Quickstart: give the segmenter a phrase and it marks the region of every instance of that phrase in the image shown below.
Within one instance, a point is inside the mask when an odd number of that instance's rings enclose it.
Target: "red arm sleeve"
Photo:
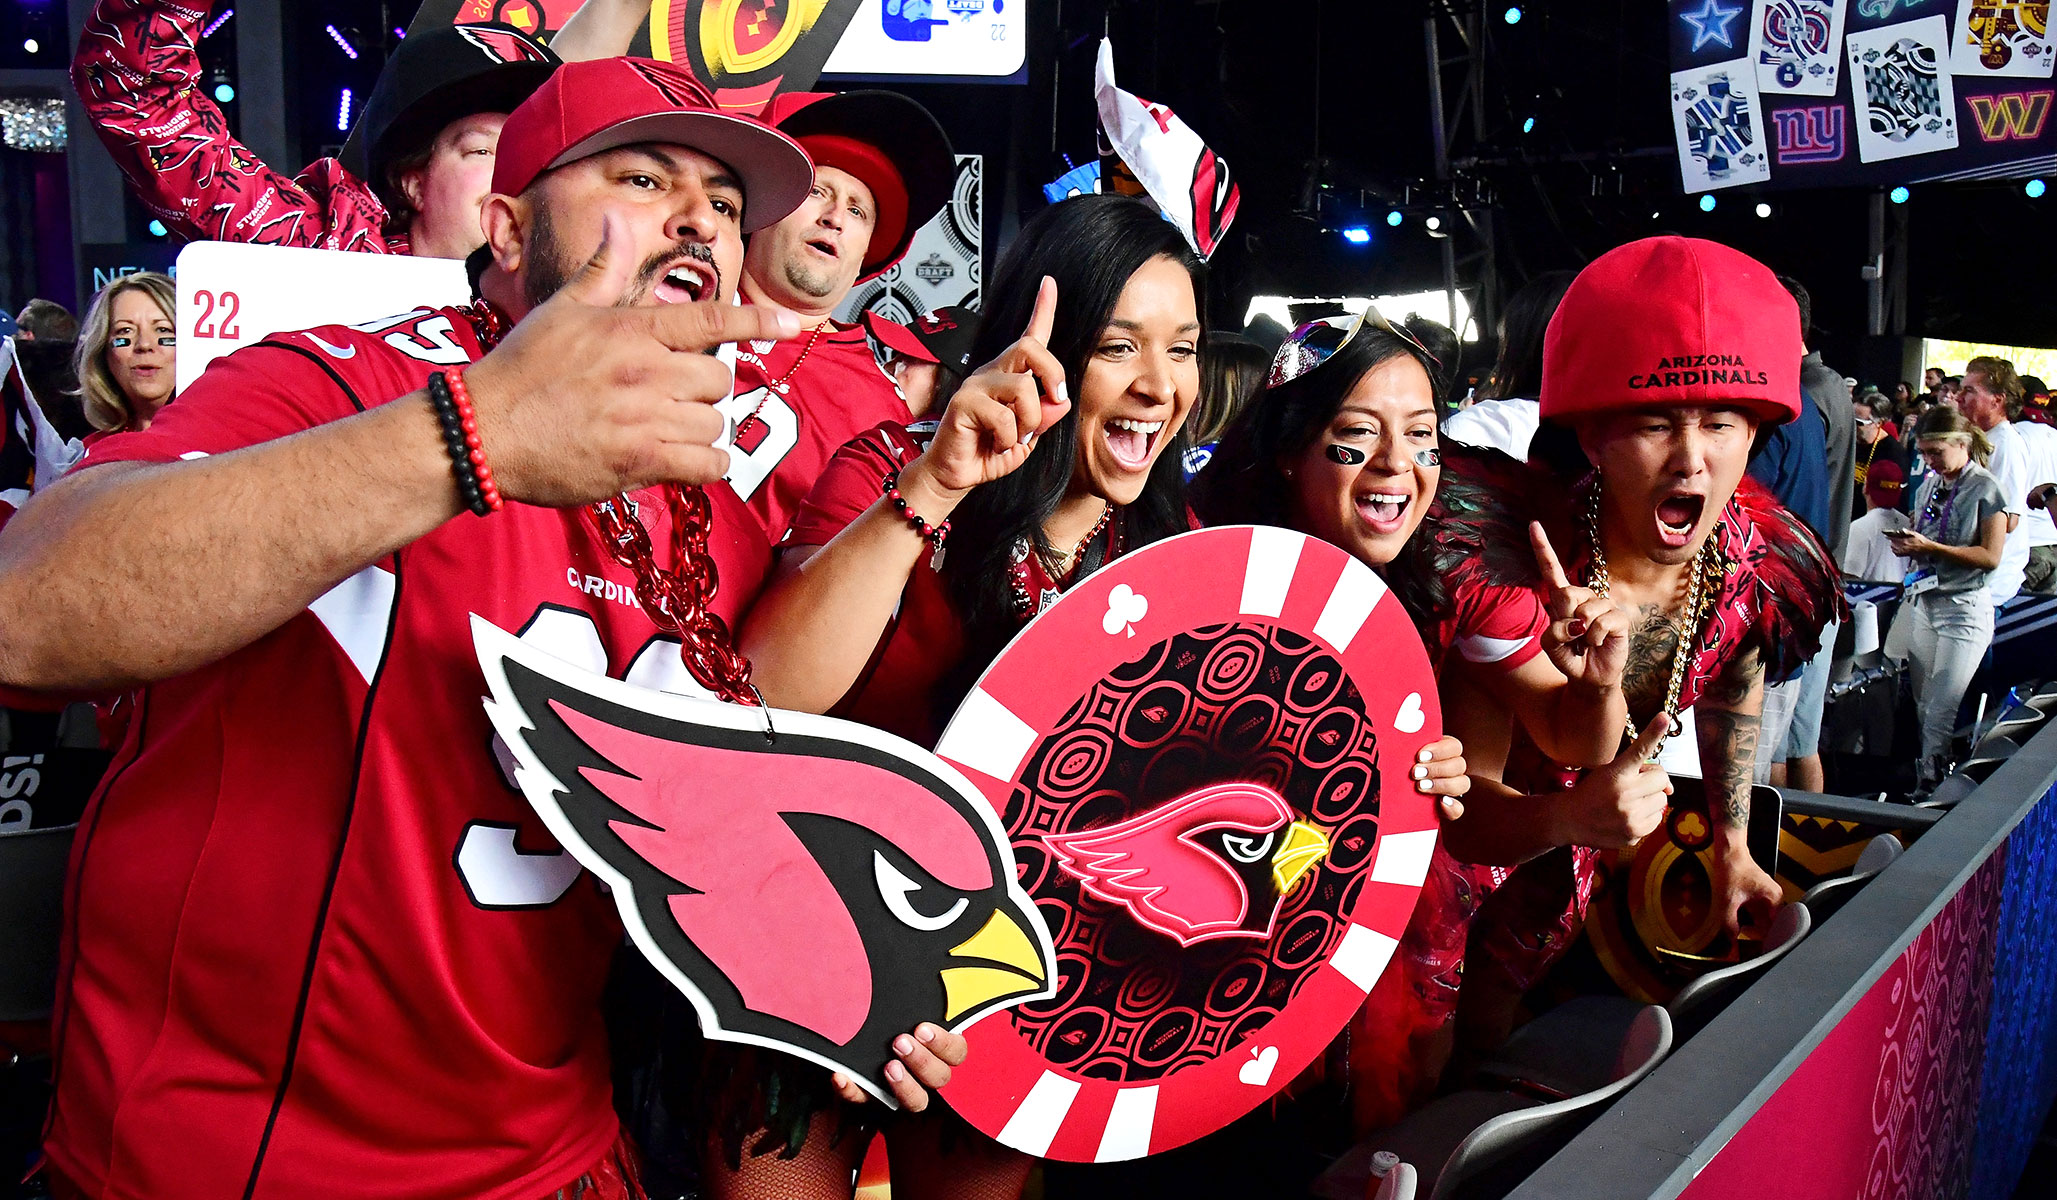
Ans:
[[[223,113],[203,91],[197,42],[210,6],[153,0],[99,0],[84,27],[70,78],[99,136],[139,198],[177,237],[372,252],[399,252],[381,236],[386,212],[367,186],[332,160],[321,160],[295,178],[270,168],[231,135]]]
[[[849,441],[827,464],[799,509],[782,546],[820,546],[828,542],[883,496],[882,480],[919,454],[921,450],[903,426],[887,422]]]

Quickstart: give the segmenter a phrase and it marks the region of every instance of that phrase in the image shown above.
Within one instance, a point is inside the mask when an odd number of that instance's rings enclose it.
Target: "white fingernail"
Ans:
[[[1426,779],[1422,779],[1417,785],[1418,789],[1422,792],[1426,793],[1431,791],[1433,787],[1432,782]]]
[[[1426,767],[1418,765],[1412,769],[1412,778],[1419,780],[1427,778]]]
[[[1432,750],[1424,749],[1419,752],[1417,761],[1423,763],[1429,762],[1433,757]]]
[[[1056,391],[1056,402],[1060,404],[1069,404],[1068,389],[1066,383],[1061,381],[1057,384]]]

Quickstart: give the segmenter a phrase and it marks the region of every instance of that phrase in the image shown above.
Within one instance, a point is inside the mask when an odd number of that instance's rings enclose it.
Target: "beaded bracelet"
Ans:
[[[460,369],[447,372],[435,372],[430,375],[427,387],[454,471],[460,495],[469,510],[482,518],[502,509],[504,502],[495,482],[477,431],[475,414]]]
[[[892,503],[902,518],[908,521],[922,538],[928,540],[937,552],[942,550],[950,528],[950,521],[946,519],[938,525],[932,525],[913,510],[898,488],[898,473],[896,469],[883,477],[882,485],[884,497]]]

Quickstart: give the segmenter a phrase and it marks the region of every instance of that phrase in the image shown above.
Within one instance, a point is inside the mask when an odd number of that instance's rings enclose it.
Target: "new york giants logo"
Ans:
[[[1845,109],[1840,105],[1819,105],[1778,110],[1771,114],[1776,131],[1777,161],[1782,166],[1840,162],[1845,156]]]
[[[2038,91],[1967,97],[1980,136],[1985,143],[2038,140],[2043,134],[2053,105],[2053,90]]]

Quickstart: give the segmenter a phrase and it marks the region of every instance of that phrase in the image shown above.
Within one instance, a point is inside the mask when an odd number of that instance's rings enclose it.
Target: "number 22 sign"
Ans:
[[[273,334],[333,324],[356,325],[418,308],[467,303],[471,294],[461,261],[198,241],[180,251],[177,271],[178,297],[175,318],[179,343],[176,368],[177,386],[183,390],[214,360]]]

